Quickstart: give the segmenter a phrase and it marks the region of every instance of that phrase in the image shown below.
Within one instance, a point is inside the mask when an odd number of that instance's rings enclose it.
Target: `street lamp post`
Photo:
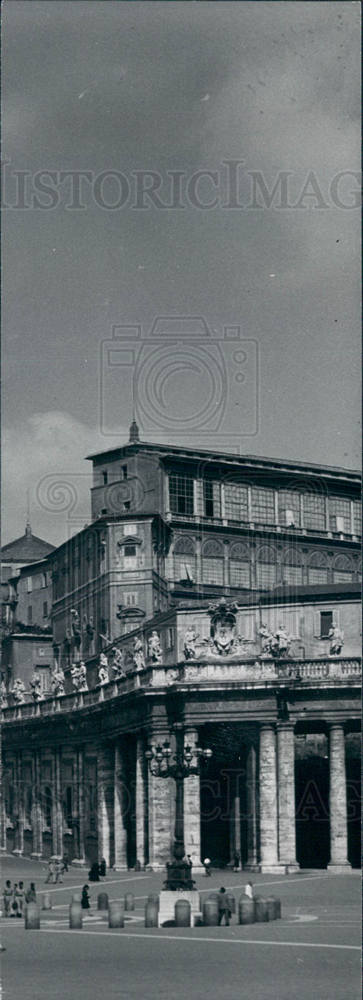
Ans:
[[[192,890],[195,884],[191,877],[192,866],[190,862],[185,859],[184,832],[183,799],[183,787],[185,778],[200,773],[202,761],[208,761],[212,755],[212,750],[199,747],[183,746],[183,732],[177,732],[177,747],[174,755],[168,741],[146,750],[145,755],[151,772],[154,776],[162,778],[173,778],[176,786],[175,811],[175,824],[173,854],[173,860],[167,863],[167,878],[163,887],[168,890]],[[197,763],[193,762],[195,757]]]

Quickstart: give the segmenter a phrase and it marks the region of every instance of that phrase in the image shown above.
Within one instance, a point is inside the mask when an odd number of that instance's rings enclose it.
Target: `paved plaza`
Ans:
[[[66,996],[75,1000],[91,1000],[105,995],[125,1000],[144,997],[148,1000],[200,1000],[207,996],[220,1000],[240,1000],[245,991],[255,1000],[291,1000],[295,996],[304,1000],[356,1000],[360,995],[360,874],[357,870],[340,876],[313,869],[289,876],[255,875],[254,886],[262,895],[272,893],[282,900],[282,919],[273,923],[239,926],[234,915],[230,927],[210,927],[146,929],[144,925],[144,908],[147,895],[161,889],[162,875],[150,872],[110,872],[102,883],[90,884],[91,910],[84,917],[82,930],[68,930],[68,908],[72,893],[84,884],[87,872],[72,868],[64,875],[62,884],[51,887],[44,885],[46,864],[5,856],[2,860],[2,879],[35,881],[38,893],[51,889],[52,910],[41,912],[41,931],[25,931],[23,920],[3,919],[2,976],[5,1000],[57,1000]],[[125,915],[125,928],[110,930],[105,916],[97,912],[97,894],[106,890],[110,899],[121,899],[125,891],[135,893],[135,911]],[[237,902],[249,875],[224,870],[207,879],[202,875],[196,877],[198,890],[206,895],[223,885],[234,893]]]

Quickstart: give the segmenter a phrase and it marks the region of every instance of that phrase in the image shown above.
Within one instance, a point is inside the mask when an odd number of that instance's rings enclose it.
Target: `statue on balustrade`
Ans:
[[[71,668],[71,674],[73,686],[76,691],[80,693],[83,692],[88,691],[87,678],[87,673],[85,664],[81,661],[80,663],[74,663]]]
[[[38,702],[44,699],[44,694],[42,688],[42,684],[40,674],[36,672],[34,672],[30,681],[30,686],[34,702]]]
[[[54,669],[53,669],[51,677],[51,686],[54,697],[59,697],[65,695],[65,676],[63,670],[55,663]]]
[[[120,679],[126,676],[124,666],[124,662],[123,655],[121,650],[117,648],[112,650],[113,656],[113,660],[111,664],[111,668],[113,672],[114,676],[114,680]]]
[[[26,691],[24,683],[20,678],[14,680],[12,692],[15,703],[19,705],[26,703]]]
[[[150,660],[154,663],[162,663],[162,650],[158,633],[154,630],[151,635],[148,641],[148,655]]]
[[[262,655],[266,655],[271,656],[276,659],[285,657],[288,655],[292,639],[283,623],[281,623],[275,633],[271,632],[266,624],[261,624],[259,631],[261,637]]]
[[[184,655],[186,660],[196,658],[197,654],[197,641],[199,637],[199,633],[196,632],[195,627],[192,625],[187,628],[185,633],[184,640]]]
[[[340,655],[344,642],[344,631],[339,628],[337,624],[333,623],[329,631],[328,636],[330,640],[330,655]]]
[[[141,670],[145,668],[146,664],[145,663],[144,649],[142,640],[137,637],[134,639],[133,652],[132,657],[137,670]]]
[[[98,671],[99,683],[102,686],[109,683],[109,675],[108,660],[106,655],[102,651],[100,654],[100,662]]]
[[[1,709],[6,709],[8,706],[8,697],[6,685],[4,680],[2,680],[0,686],[0,705]]]

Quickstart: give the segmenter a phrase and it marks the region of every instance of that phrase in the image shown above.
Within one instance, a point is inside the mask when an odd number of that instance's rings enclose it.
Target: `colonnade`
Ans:
[[[175,814],[175,786],[173,780],[150,775],[145,757],[146,737],[139,734],[130,741],[121,738],[95,748],[97,763],[97,856],[118,869],[126,869],[137,862],[156,870],[164,869],[172,849]],[[257,742],[248,744],[245,771],[247,813],[246,836],[247,869],[265,872],[292,872],[298,869],[296,846],[294,751],[294,723],[277,721],[256,724]],[[22,774],[23,759],[31,760],[32,788],[31,824],[33,857],[43,857],[44,819],[44,778],[42,774],[42,751],[36,750],[30,754],[20,750],[11,754],[13,790],[12,795],[12,816],[5,818],[5,795],[2,809],[2,848],[6,849],[6,827],[11,830],[13,852],[24,853],[24,831],[30,825],[25,810]],[[330,870],[338,872],[348,869],[347,803],[344,726],[334,721],[328,725],[329,749]],[[85,773],[85,747],[74,747],[73,754],[72,830],[74,862],[87,865],[87,813],[85,807],[87,777]],[[51,789],[51,828],[46,831],[51,838],[51,853],[61,856],[65,848],[66,819],[62,783],[62,748],[46,752],[51,764],[51,774],[47,780]],[[197,869],[201,859],[201,800],[199,775],[193,775],[184,780],[184,823],[185,849]],[[240,833],[239,796],[236,788],[230,803],[231,846],[240,851]],[[184,743],[195,747],[199,742],[198,729],[186,727]],[[148,737],[153,744],[162,741],[170,734],[159,732]]]

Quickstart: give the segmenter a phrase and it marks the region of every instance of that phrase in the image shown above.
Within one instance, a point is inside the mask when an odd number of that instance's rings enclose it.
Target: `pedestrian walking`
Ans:
[[[25,898],[25,893],[23,881],[19,881],[18,885],[14,891],[14,899],[16,900],[18,908],[18,913],[17,915],[21,917],[23,915]]]
[[[218,923],[220,926],[224,917],[226,926],[229,926],[231,914],[228,898],[226,895],[226,891],[224,887],[221,887],[218,894]]]
[[[203,863],[205,870],[205,875],[208,876],[206,877],[211,876],[211,861],[209,858],[205,858],[203,862]]]
[[[234,855],[233,870],[234,872],[238,872],[240,867],[240,860],[241,860],[239,851],[235,849]]]
[[[50,858],[49,862],[48,863],[48,871],[47,876],[45,880],[45,883],[54,882],[55,880],[55,862],[53,858]]]
[[[31,902],[36,902],[36,893],[35,884],[31,881],[30,886],[25,895],[25,901],[27,904]]]
[[[69,856],[67,852],[64,852],[62,859],[62,863],[63,869],[61,870],[68,872],[69,864]]]
[[[61,875],[63,871],[63,864],[61,860],[56,858],[55,862],[55,866],[54,870],[55,872],[54,883],[62,882]]]
[[[85,884],[82,889],[81,904],[82,909],[89,909],[90,907],[89,894],[89,888],[88,884]]]
[[[13,891],[10,880],[7,880],[3,891],[4,917],[10,915],[11,904],[13,896]]]

